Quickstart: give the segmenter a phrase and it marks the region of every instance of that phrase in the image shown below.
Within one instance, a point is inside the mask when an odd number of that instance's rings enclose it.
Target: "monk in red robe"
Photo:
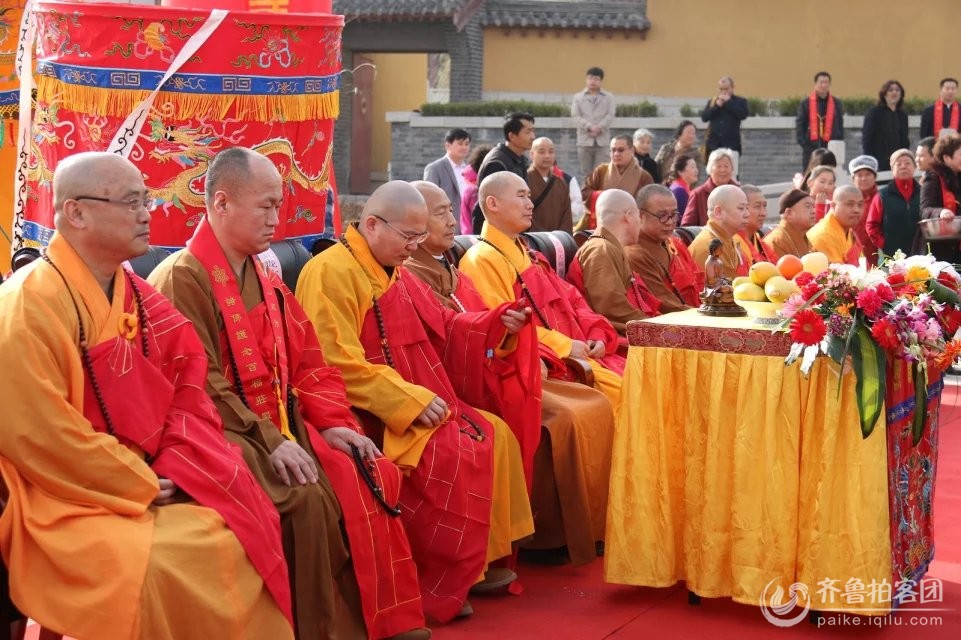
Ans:
[[[516,335],[529,323],[530,311],[501,306],[490,312],[457,314],[439,305],[423,282],[398,268],[426,237],[427,206],[415,188],[404,182],[391,182],[378,188],[366,203],[359,223],[349,226],[340,242],[312,259],[300,274],[296,294],[313,324],[328,361],[342,371],[349,401],[372,417],[368,432],[383,438],[383,452],[407,474],[401,489],[400,506],[416,564],[426,614],[442,622],[472,611],[465,601],[469,589],[484,575],[489,562],[511,555],[513,542],[526,538],[534,531],[518,440],[500,418],[474,408],[463,399],[466,392],[501,368],[504,354],[514,351]],[[517,576],[504,567],[488,570],[481,589],[505,585]]]
[[[567,371],[559,361],[541,372],[536,332],[530,326],[531,341],[516,348],[521,366],[498,372],[501,383],[489,396],[497,405],[489,408],[508,422],[520,442],[528,479],[532,486],[531,500],[535,521],[535,537],[523,545],[527,556],[540,561],[564,560],[565,553],[575,565],[588,562],[596,558],[596,542],[604,539],[611,452],[614,428],[613,407],[603,394],[589,386],[557,379]],[[470,280],[449,261],[445,254],[453,245],[455,223],[449,198],[439,187],[427,182],[413,182],[429,206],[428,237],[405,263],[404,267],[428,284],[440,303],[458,313],[487,310],[487,306]],[[628,194],[619,192],[633,202]]]
[[[267,248],[279,220],[278,211],[283,195],[282,177],[269,159],[248,149],[237,147],[220,152],[209,165],[206,180],[207,212],[185,250],[173,254],[154,270],[150,279],[193,322],[209,352],[207,387],[222,414],[229,437],[239,443],[252,469],[274,499],[283,516],[285,549],[291,569],[298,638],[427,638],[414,564],[404,529],[394,512],[400,491],[401,473],[362,432],[350,409],[340,372],[326,365],[315,335],[298,301],[275,273],[264,269],[256,255]],[[344,544],[340,522],[341,516],[349,545]]]
[[[224,439],[219,416],[203,388],[207,365],[204,350],[189,321],[147,283],[121,267],[122,262],[148,251],[151,200],[139,170],[126,159],[110,153],[81,153],[61,161],[53,177],[56,231],[42,260],[22,270],[0,288],[0,388],[4,388],[4,424],[0,432],[0,472],[8,494],[0,523],[0,549],[10,573],[10,596],[19,609],[50,630],[79,638],[173,640],[217,638],[293,639],[288,580],[276,511],[245,465],[239,451]]]

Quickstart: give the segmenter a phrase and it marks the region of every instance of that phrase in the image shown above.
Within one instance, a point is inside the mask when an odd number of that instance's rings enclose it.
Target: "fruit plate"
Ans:
[[[783,306],[784,302],[762,302],[742,300],[736,300],[736,303],[744,308],[747,312],[749,317],[753,318],[755,323],[767,325],[775,325],[781,322],[782,318],[777,313]]]

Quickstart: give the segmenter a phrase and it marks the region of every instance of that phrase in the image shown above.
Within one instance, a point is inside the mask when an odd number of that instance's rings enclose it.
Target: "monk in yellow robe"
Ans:
[[[864,203],[863,196],[858,188],[852,185],[844,185],[834,190],[831,210],[806,233],[812,250],[821,252],[828,256],[829,263],[847,264],[857,266],[863,256],[862,247],[854,231],[864,213]]]
[[[485,217],[480,242],[471,247],[461,260],[460,269],[473,281],[485,303],[492,307],[505,303],[525,302],[533,308],[542,357],[557,359],[570,357],[588,359],[592,366],[596,388],[604,393],[616,409],[619,402],[624,359],[616,354],[618,340],[616,331],[607,319],[593,311],[574,286],[560,279],[540,255],[530,253],[520,236],[531,224],[532,204],[527,183],[511,174],[504,172],[486,177],[479,191],[479,203]]]
[[[9,570],[11,598],[20,610],[50,630],[84,640],[250,638],[292,639],[290,596],[276,512],[248,470],[238,450],[224,440],[217,412],[203,390],[207,364],[202,345],[189,322],[147,283],[120,267],[123,261],[148,251],[151,201],[139,170],[127,160],[109,153],[81,153],[61,161],[54,174],[55,232],[44,257],[0,286],[0,378],[7,418],[0,432],[0,472],[9,494],[0,522],[0,551]]]
[[[484,313],[456,314],[438,305],[425,285],[399,268],[426,236],[427,207],[418,191],[405,182],[391,182],[378,188],[367,201],[360,222],[347,228],[341,242],[309,261],[299,277],[296,295],[315,328],[327,361],[341,370],[351,404],[376,418],[367,424],[371,434],[382,430],[384,454],[408,474],[401,489],[400,507],[417,567],[425,613],[441,622],[473,611],[465,604],[468,591],[484,572],[489,562],[510,555],[513,542],[530,536],[533,526],[518,442],[502,419],[476,410],[462,400],[445,367],[475,363],[478,369],[512,346],[503,329],[516,333],[529,322],[529,313],[504,308]],[[481,589],[507,584],[517,576],[507,568],[490,569]]]
[[[540,433],[540,441],[533,458],[531,499],[535,525],[535,537],[524,548],[551,552],[535,555],[562,558],[564,545],[573,564],[587,563],[596,557],[596,541],[603,541],[614,424],[611,404],[603,394],[590,387],[540,375],[535,383],[540,385],[542,404],[536,427]],[[470,280],[444,256],[454,242],[454,220],[450,201],[443,190],[429,182],[413,182],[429,206],[428,237],[404,264],[404,268],[414,273],[430,287],[440,303],[457,312],[480,311],[488,308]],[[505,414],[501,414],[516,431],[517,427]]]
[[[403,527],[391,510],[398,500],[401,472],[380,454],[373,442],[362,434],[350,408],[339,372],[325,363],[314,332],[296,299],[275,273],[266,271],[255,254],[267,249],[279,220],[278,209],[283,197],[283,180],[271,160],[249,149],[236,146],[219,152],[209,164],[205,182],[207,211],[185,249],[165,259],[150,275],[150,280],[194,325],[208,354],[207,388],[223,419],[227,438],[239,446],[252,471],[280,512],[284,550],[292,578],[297,637],[301,640],[384,638],[423,640],[431,636],[424,623],[415,567]],[[361,469],[355,464],[354,451],[373,469],[377,486],[367,486]]]

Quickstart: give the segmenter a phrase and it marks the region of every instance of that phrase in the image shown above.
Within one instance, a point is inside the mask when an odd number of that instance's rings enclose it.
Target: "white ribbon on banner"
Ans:
[[[207,40],[220,25],[229,12],[221,9],[213,9],[204,24],[187,41],[155,88],[134,110],[121,125],[107,149],[107,151],[119,154],[125,158],[129,157],[134,145],[132,144],[138,135],[158,93],[164,85],[193,55]]]

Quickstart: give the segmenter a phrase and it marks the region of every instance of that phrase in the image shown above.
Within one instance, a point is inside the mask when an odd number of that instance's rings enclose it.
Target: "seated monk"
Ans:
[[[660,301],[650,293],[644,280],[631,271],[623,249],[637,242],[640,227],[641,215],[633,196],[621,190],[613,189],[602,193],[597,202],[598,218],[598,227],[578,250],[568,270],[567,278],[581,293],[594,311],[606,317],[622,337],[626,333],[626,322],[657,316]]]
[[[752,265],[763,261],[775,263],[779,260],[772,247],[765,242],[761,232],[767,216],[767,201],[761,189],[755,185],[745,184],[740,186],[747,199],[748,216],[744,228],[738,233],[735,239],[744,242],[740,245],[745,255],[750,255]]]
[[[9,494],[0,522],[0,550],[9,569],[11,598],[19,609],[49,630],[79,638],[205,639],[209,638],[292,639],[290,594],[276,511],[245,465],[239,451],[224,439],[217,411],[203,390],[207,364],[201,343],[188,320],[142,279],[120,267],[122,262],[148,251],[150,212],[154,207],[139,170],[129,161],[113,153],[80,153],[62,160],[54,172],[55,232],[41,261],[17,273],[0,290],[0,375],[6,418],[0,433],[0,472]]]
[[[781,195],[779,202],[780,222],[764,239],[778,257],[789,255],[800,257],[812,251],[807,236],[807,231],[815,224],[814,199],[806,192],[797,189],[793,189]]]
[[[721,243],[722,276],[730,280],[736,277],[748,275],[751,264],[751,256],[746,244],[737,233],[746,227],[748,214],[747,197],[739,187],[732,185],[721,185],[713,190],[708,198],[708,212],[709,218],[707,224],[695,238],[689,248],[691,256],[696,264],[705,264],[709,254],[710,243],[715,239],[719,239]]]
[[[423,282],[398,268],[427,236],[427,206],[415,188],[398,180],[379,187],[366,202],[360,221],[347,228],[341,242],[310,260],[300,275],[296,295],[314,326],[328,362],[342,371],[349,402],[383,422],[383,452],[407,474],[401,487],[400,506],[417,569],[425,613],[442,622],[473,611],[465,601],[470,586],[480,579],[489,562],[512,555],[512,542],[531,536],[533,525],[518,442],[502,419],[475,409],[463,401],[447,370],[470,368],[476,371],[497,364],[500,354],[510,351],[513,335],[529,323],[529,312],[501,308],[493,312],[456,314],[440,305]],[[488,571],[481,589],[508,584],[516,575],[505,567]]]
[[[826,215],[809,230],[807,236],[810,242],[812,250],[822,252],[827,256],[830,263],[858,265],[862,256],[862,247],[854,231],[864,213],[864,200],[860,191],[855,185],[844,185],[835,189],[832,199],[832,206]]]
[[[340,373],[326,364],[311,325],[293,295],[274,272],[264,268],[256,255],[267,249],[279,221],[278,210],[283,197],[282,178],[270,159],[246,148],[236,147],[219,152],[209,164],[205,182],[207,212],[185,249],[168,257],[151,273],[150,282],[171,299],[197,330],[208,354],[207,389],[223,419],[228,439],[240,446],[250,467],[280,512],[284,547],[291,577],[298,639],[397,638],[427,638],[415,569],[403,525],[385,510],[397,502],[402,476],[362,431],[352,415]],[[357,452],[384,493],[372,494],[352,456]]]
[[[612,405],[603,394],[590,387],[543,376],[539,365],[529,377],[527,386],[539,386],[527,394],[540,393],[543,402],[533,424],[541,439],[528,469],[535,528],[534,539],[523,544],[525,549],[546,551],[539,556],[562,557],[565,545],[571,561],[576,564],[587,563],[595,558],[595,542],[603,540],[610,469],[611,443],[614,426]],[[487,310],[487,306],[469,279],[444,257],[454,242],[454,223],[450,200],[439,187],[427,182],[414,182],[415,186],[424,198],[429,209],[428,237],[404,264],[404,268],[414,273],[430,287],[440,303],[456,312]],[[516,424],[529,417],[511,415],[512,408],[521,407],[530,414],[523,399],[509,394],[511,388],[504,384],[505,389],[491,396],[505,400],[496,410],[517,433]],[[535,331],[529,347],[538,361]]]
[[[661,314],[685,310],[700,305],[699,295],[703,287],[704,275],[702,267],[694,262],[684,242],[674,235],[677,219],[677,201],[671,190],[662,185],[648,185],[638,193],[636,200],[641,216],[640,229],[636,243],[625,246],[624,250],[631,272],[642,278],[653,296],[660,302],[658,310]]]
[[[596,225],[596,200],[603,191],[609,189],[620,189],[634,196],[641,188],[654,182],[653,177],[642,167],[634,157],[632,137],[627,135],[617,135],[610,140],[610,162],[598,165],[586,179],[581,195],[588,211],[578,224],[575,230],[594,229]]]
[[[485,303],[490,307],[507,303],[523,303],[533,308],[539,342],[546,357],[552,359],[572,357],[589,359],[594,373],[595,387],[606,394],[615,408],[619,401],[624,358],[616,354],[617,333],[608,320],[591,309],[576,288],[558,277],[542,255],[531,253],[519,235],[531,225],[532,207],[527,184],[509,173],[489,175],[480,185],[479,202],[485,218],[480,240],[467,251],[461,261],[460,268],[476,285]]]

